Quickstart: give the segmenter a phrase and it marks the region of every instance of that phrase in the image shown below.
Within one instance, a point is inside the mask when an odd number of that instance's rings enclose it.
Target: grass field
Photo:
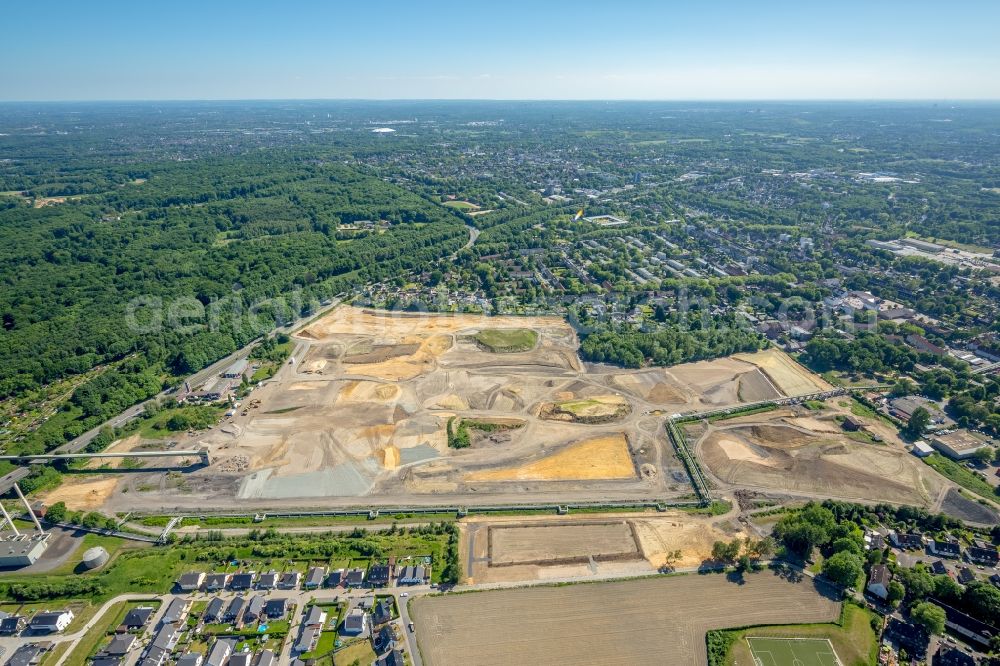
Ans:
[[[538,335],[536,331],[528,329],[484,329],[473,336],[478,343],[490,351],[497,353],[507,353],[527,351],[534,348],[538,339]]]
[[[731,666],[758,666],[751,652],[751,646],[745,638],[762,639],[786,639],[792,637],[799,639],[812,639],[831,646],[842,666],[866,666],[877,662],[878,638],[872,627],[872,613],[851,603],[845,603],[838,623],[773,626],[760,626],[726,633],[733,637],[732,646],[725,658],[714,662]],[[792,661],[765,662],[759,666],[793,665]],[[813,662],[803,661],[803,666],[825,666],[826,662]],[[838,663],[830,661],[831,665]]]
[[[746,640],[753,655],[755,663],[759,666],[840,666],[840,662],[829,640],[823,639],[801,639],[754,637],[747,637]]]
[[[998,501],[998,496],[991,485],[982,479],[966,467],[947,458],[938,453],[934,453],[922,459],[924,462],[945,477],[970,491],[993,501]]]

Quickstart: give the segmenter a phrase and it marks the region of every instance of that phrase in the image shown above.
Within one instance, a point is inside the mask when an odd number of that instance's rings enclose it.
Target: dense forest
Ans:
[[[78,387],[64,410],[22,443],[22,449],[37,452],[72,438],[130,405],[154,395],[178,377],[194,371],[252,341],[279,323],[306,314],[320,302],[357,285],[410,271],[457,250],[469,237],[462,220],[454,213],[405,190],[340,165],[319,160],[306,161],[275,151],[266,154],[149,165],[141,182],[130,182],[113,190],[38,208],[21,205],[0,210],[0,277],[5,287],[0,293],[3,333],[0,337],[0,399],[109,362],[114,366]],[[336,226],[361,220],[379,222],[378,231],[347,241],[336,239]]]

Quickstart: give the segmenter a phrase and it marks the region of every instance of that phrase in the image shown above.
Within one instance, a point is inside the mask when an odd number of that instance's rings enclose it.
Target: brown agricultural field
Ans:
[[[808,578],[788,579],[768,570],[733,580],[722,574],[690,575],[551,587],[536,587],[412,599],[410,606],[422,659],[429,666],[456,664],[498,665],[523,664],[542,666],[561,664],[627,665],[652,662],[682,666],[706,664],[705,632],[710,629],[761,624],[828,622],[837,619],[841,606],[835,595]]]

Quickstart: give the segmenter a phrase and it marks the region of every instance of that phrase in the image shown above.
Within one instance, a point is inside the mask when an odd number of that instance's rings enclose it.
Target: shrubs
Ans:
[[[94,578],[80,577],[67,577],[54,582],[35,582],[11,585],[8,590],[11,597],[19,601],[33,601],[80,596],[95,596],[104,593],[105,589],[104,585]]]

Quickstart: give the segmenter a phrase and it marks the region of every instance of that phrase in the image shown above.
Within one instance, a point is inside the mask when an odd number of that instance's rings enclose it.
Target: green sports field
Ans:
[[[747,641],[757,666],[840,666],[840,662],[829,640],[823,639],[799,639],[760,637],[746,637]]]

